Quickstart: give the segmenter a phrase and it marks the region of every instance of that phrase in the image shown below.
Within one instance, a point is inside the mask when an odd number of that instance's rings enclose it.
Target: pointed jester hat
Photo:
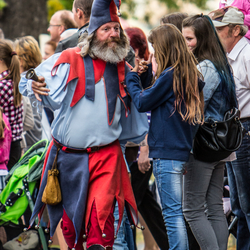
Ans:
[[[109,22],[116,22],[120,23],[120,22],[118,14],[119,7],[120,9],[121,0],[94,0],[92,7],[89,25],[88,32],[90,34],[91,34],[101,26]]]

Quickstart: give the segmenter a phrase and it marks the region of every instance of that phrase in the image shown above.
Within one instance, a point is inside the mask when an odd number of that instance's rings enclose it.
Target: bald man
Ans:
[[[60,40],[60,35],[66,30],[72,28],[76,28],[77,26],[74,20],[74,16],[72,12],[68,10],[61,10],[56,12],[55,12],[53,16],[51,17],[49,26],[47,30],[50,33],[52,42],[53,41],[56,42],[57,45]]]

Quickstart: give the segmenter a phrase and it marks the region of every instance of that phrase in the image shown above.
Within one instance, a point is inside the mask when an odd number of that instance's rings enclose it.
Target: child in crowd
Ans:
[[[186,164],[187,172],[184,178],[184,197],[183,212],[197,241],[202,249],[211,250],[227,250],[228,231],[226,218],[224,214],[222,197],[223,193],[224,168],[226,159],[224,161],[210,162],[196,160],[191,153],[188,163]],[[198,68],[204,77],[205,87],[203,88],[204,100],[204,113],[205,121],[211,120],[222,121],[225,113],[233,106],[237,105],[234,82],[227,58],[210,18],[202,14],[189,17],[185,19],[184,18],[182,32],[189,48],[197,59],[199,63]]]
[[[22,97],[18,90],[18,86],[20,79],[20,75],[19,62],[18,57],[15,51],[13,51],[9,43],[4,40],[0,40],[0,106],[8,119],[11,127],[12,135],[12,139],[10,152],[10,156],[8,164],[8,170],[10,170],[21,157],[21,147],[20,142],[22,138],[21,136],[23,129],[23,112]]]
[[[3,113],[3,111],[1,107],[0,110],[0,192],[2,191],[5,185],[4,177],[5,179],[5,177],[8,173],[7,165],[9,160],[10,149],[12,136],[10,125],[7,118]]]
[[[54,41],[50,40],[45,43],[44,52],[43,60],[46,60],[47,59],[55,53],[56,47],[56,43]]]
[[[163,215],[168,234],[170,249],[189,250],[188,241],[185,224],[182,211],[182,185],[184,169],[184,164],[189,160],[189,153],[192,147],[193,135],[192,130],[194,124],[199,124],[202,122],[203,110],[203,98],[201,90],[204,84],[199,80],[200,74],[196,66],[197,61],[189,50],[181,33],[173,24],[166,24],[158,27],[152,30],[148,40],[152,45],[155,51],[155,57],[158,65],[156,75],[156,79],[152,87],[141,91],[140,82],[137,72],[138,68],[138,60],[136,60],[136,65],[133,71],[129,73],[126,78],[126,84],[129,92],[136,107],[140,112],[151,111],[151,122],[148,135],[149,157],[153,157],[153,171],[157,182],[157,186],[161,201]]]

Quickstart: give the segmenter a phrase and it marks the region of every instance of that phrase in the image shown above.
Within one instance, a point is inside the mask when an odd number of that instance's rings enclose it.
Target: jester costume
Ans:
[[[124,146],[127,141],[138,143],[142,141],[147,132],[147,118],[145,114],[139,114],[129,99],[122,83],[123,83],[127,69],[125,62],[114,64],[107,63],[99,59],[94,60],[87,56],[83,58],[79,55],[79,48],[73,48],[53,56],[36,68],[37,74],[45,77],[45,81],[50,91],[48,96],[41,96],[43,105],[55,110],[60,109],[52,125],[52,134],[54,142],[48,158],[44,175],[31,220],[31,224],[44,206],[41,199],[47,180],[47,171],[51,169],[59,145],[61,148],[58,154],[57,163],[62,194],[62,202],[54,206],[47,205],[50,219],[51,236],[53,235],[59,221],[63,217],[62,228],[66,241],[70,248],[82,249],[83,234],[87,241],[87,249],[96,243],[107,246],[112,246],[114,237],[113,220],[112,214],[115,200],[118,204],[120,218],[122,218],[125,202],[132,218],[136,218],[136,206],[120,144]],[[23,77],[19,85],[20,92],[25,95],[32,95],[31,82]],[[98,235],[104,236],[101,240]],[[67,240],[67,234],[71,235]]]

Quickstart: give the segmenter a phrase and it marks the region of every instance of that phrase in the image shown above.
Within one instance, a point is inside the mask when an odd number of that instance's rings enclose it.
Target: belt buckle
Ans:
[[[87,153],[91,153],[96,152],[101,148],[99,146],[95,146],[93,147],[87,148]]]

